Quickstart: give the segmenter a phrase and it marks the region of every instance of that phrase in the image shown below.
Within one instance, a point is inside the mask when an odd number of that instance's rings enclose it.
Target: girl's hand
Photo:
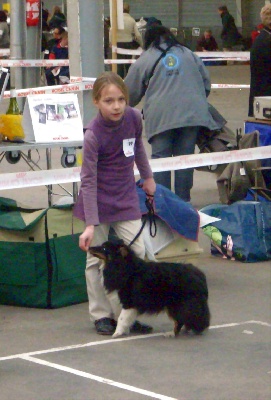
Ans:
[[[93,239],[94,233],[94,226],[92,225],[90,225],[85,228],[84,232],[80,235],[79,240],[79,245],[80,249],[86,252],[87,252]]]
[[[142,188],[145,192],[147,196],[154,196],[154,194],[156,190],[156,184],[153,178],[147,178],[149,179],[145,179],[142,185]]]

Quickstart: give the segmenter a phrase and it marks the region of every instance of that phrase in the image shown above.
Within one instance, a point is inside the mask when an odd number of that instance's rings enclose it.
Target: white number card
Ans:
[[[130,138],[132,139],[124,139],[123,142],[123,150],[126,157],[129,157],[134,155],[134,152],[135,138]]]

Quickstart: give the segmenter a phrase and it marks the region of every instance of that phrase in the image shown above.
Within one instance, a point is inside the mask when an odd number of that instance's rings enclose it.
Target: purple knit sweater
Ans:
[[[74,208],[74,216],[85,221],[87,225],[97,225],[100,223],[107,223],[119,221],[135,220],[141,218],[138,196],[136,190],[134,174],[134,161],[140,173],[141,178],[145,179],[153,177],[144,147],[142,139],[142,119],[139,111],[127,105],[123,118],[118,122],[104,120],[100,113],[89,124],[85,133],[83,149],[83,163],[81,171],[81,186],[79,196]]]

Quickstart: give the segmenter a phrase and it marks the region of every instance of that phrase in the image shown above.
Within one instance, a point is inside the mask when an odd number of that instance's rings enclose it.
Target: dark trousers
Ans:
[[[117,64],[117,71],[118,75],[122,77],[124,79],[127,74],[129,69],[131,65],[132,64],[129,63],[125,64]],[[129,49],[134,50],[138,47],[135,47],[135,43],[133,42],[118,42],[117,45],[117,47],[125,49]],[[121,54],[117,54],[117,59],[123,59],[128,60],[132,59],[132,55]]]
[[[186,127],[169,130],[154,136],[150,142],[152,149],[152,159],[164,158],[168,157],[186,155],[194,154],[199,127]],[[193,175],[194,169],[191,168],[187,169],[175,170],[175,193],[183,200],[187,202],[190,201],[190,191],[193,185]],[[154,173],[154,178],[157,183],[162,185],[171,190],[171,171],[167,171],[161,172]]]

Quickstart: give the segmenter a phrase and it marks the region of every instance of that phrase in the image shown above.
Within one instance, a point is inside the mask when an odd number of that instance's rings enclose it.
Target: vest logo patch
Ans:
[[[179,66],[179,61],[178,57],[174,54],[172,53],[168,53],[163,59],[163,63],[166,69],[170,70],[177,69]]]

